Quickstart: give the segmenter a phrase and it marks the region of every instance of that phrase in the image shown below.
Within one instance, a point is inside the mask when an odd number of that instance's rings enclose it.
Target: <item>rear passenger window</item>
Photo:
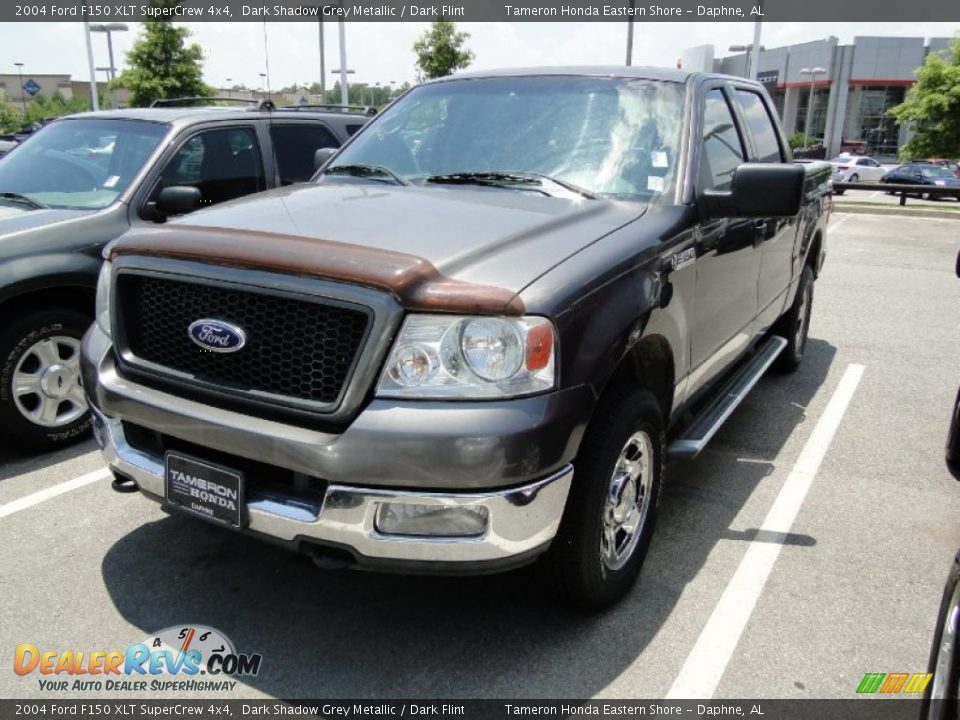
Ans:
[[[760,95],[754,92],[743,90],[737,90],[736,94],[753,141],[756,157],[751,159],[756,162],[769,162],[773,163],[784,162],[774,124]]]
[[[314,154],[317,149],[326,148],[338,148],[340,144],[334,135],[326,128],[320,125],[285,125],[273,124],[270,130],[280,177],[280,185],[286,185],[307,181],[314,173]]]
[[[168,186],[192,186],[200,190],[204,205],[214,204],[264,190],[266,185],[257,139],[253,128],[229,128],[203,131],[193,136],[184,143],[163,170],[160,181],[151,199],[155,201],[161,189]]]
[[[349,136],[353,135],[363,127],[363,124],[346,124],[346,131]]]
[[[733,116],[722,92],[717,89],[707,92],[705,104],[700,173],[700,189],[724,191],[730,189],[733,174],[738,165],[744,162],[744,154],[742,145]]]

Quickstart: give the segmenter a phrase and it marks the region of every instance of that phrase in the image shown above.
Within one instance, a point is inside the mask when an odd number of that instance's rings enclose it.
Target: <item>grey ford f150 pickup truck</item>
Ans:
[[[416,87],[365,127],[323,167],[314,182],[224,204],[160,226],[134,230],[109,247],[99,286],[96,322],[84,338],[82,370],[99,442],[117,481],[175,509],[309,553],[321,564],[419,572],[469,573],[502,570],[536,559],[570,602],[591,610],[610,604],[631,588],[649,546],[668,456],[695,456],[770,364],[793,371],[803,359],[814,284],[824,256],[829,165],[793,163],[769,99],[760,85],[731,77],[639,68],[558,68],[459,75]]]

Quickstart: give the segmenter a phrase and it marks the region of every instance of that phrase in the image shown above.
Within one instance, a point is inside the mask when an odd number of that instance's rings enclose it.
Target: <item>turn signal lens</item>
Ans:
[[[530,371],[538,371],[547,367],[553,358],[553,328],[549,325],[540,325],[528,329],[526,341],[526,368]]]

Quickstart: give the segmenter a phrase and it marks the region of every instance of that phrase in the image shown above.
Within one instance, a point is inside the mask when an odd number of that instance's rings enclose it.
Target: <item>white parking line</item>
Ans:
[[[783,542],[793,523],[864,372],[864,365],[849,364],[837,387],[762,524],[760,532],[768,536],[768,532],[777,536],[773,541],[751,543],[667,694],[666,699],[708,699],[712,698],[780,552]]]
[[[827,232],[832,232],[836,230],[841,225],[850,219],[851,215],[848,214],[836,221],[827,226]]]
[[[0,519],[34,506],[50,499],[100,480],[110,477],[110,471],[104,468],[61,483],[0,506]]]

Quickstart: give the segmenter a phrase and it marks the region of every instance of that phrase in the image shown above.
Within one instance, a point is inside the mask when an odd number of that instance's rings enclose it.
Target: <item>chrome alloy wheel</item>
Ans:
[[[652,441],[646,432],[639,431],[630,436],[620,453],[609,484],[607,496],[603,511],[600,548],[601,558],[605,567],[613,571],[619,570],[627,564],[639,542],[650,505],[655,468],[655,460]]]
[[[18,410],[28,421],[40,426],[52,428],[65,426],[80,418],[87,410],[87,402],[83,391],[79,368],[81,348],[80,340],[69,336],[53,336],[38,342],[28,349],[20,359],[13,373],[12,382],[13,399]]]

